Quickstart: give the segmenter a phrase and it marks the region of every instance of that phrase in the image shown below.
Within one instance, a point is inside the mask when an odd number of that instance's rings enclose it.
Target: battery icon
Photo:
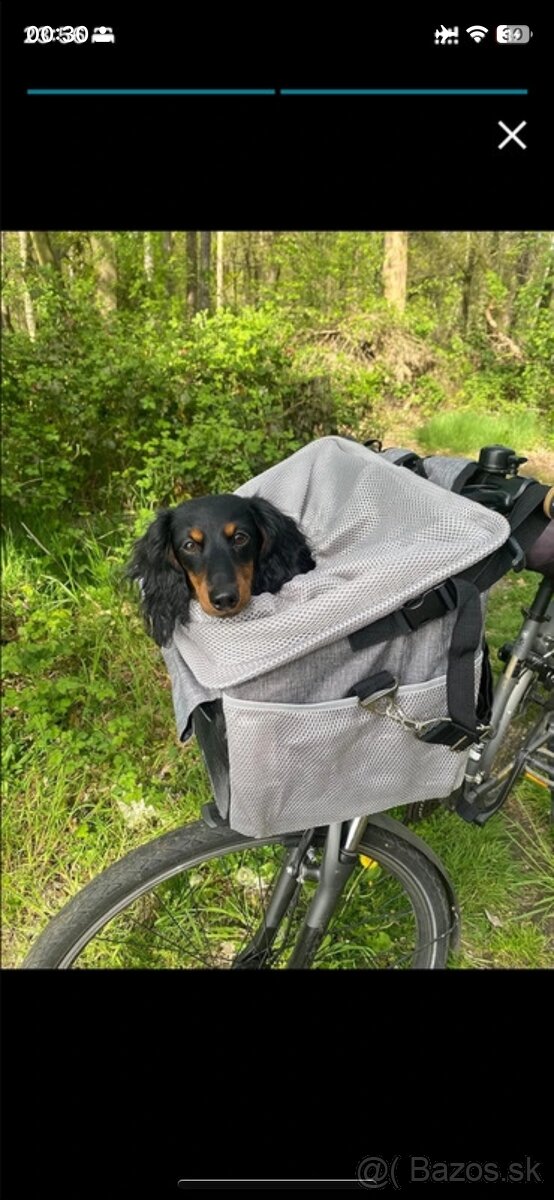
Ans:
[[[528,43],[532,34],[530,28],[526,25],[499,25],[496,30],[496,39],[499,44],[519,44]]]

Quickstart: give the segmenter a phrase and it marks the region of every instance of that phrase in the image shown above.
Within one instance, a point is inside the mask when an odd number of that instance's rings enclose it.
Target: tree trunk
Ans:
[[[31,296],[28,289],[26,276],[28,263],[28,233],[24,231],[18,233],[20,260],[22,272],[22,283],[25,321],[28,334],[32,341],[36,339],[36,326]]]
[[[247,304],[252,304],[252,272],[251,249],[251,232],[247,232],[245,235],[245,251],[244,255],[245,267],[245,291]]]
[[[385,299],[400,312],[404,311],[406,303],[408,259],[408,232],[385,232],[383,272],[383,286]]]
[[[278,233],[267,231],[261,234],[262,268],[262,275],[266,286],[273,290],[278,283],[280,275],[280,265],[274,259],[274,251],[278,237]]]
[[[489,257],[492,268],[498,271],[499,264],[501,260],[502,236],[501,231],[497,230],[493,230],[491,233]]]
[[[550,254],[543,280],[542,288],[537,307],[540,310],[549,309],[552,305],[554,290],[554,253]]]
[[[224,302],[224,232],[217,232],[216,237],[216,310],[222,309]]]
[[[2,329],[8,330],[13,332],[13,328],[9,306],[5,299],[4,292],[4,286],[7,280],[8,273],[6,247],[7,239],[7,234],[0,230],[0,253],[2,268],[2,288],[0,289],[1,297],[1,317]]]
[[[31,237],[37,260],[41,267],[51,266],[58,269],[59,263],[50,240],[49,233],[41,231],[31,231]]]
[[[90,234],[97,285],[97,298],[100,309],[105,316],[117,308],[117,273],[115,253],[115,248],[111,236],[106,233]]]
[[[532,259],[531,246],[527,241],[521,249],[517,261],[515,274],[518,288],[524,287],[530,279],[533,263]]]
[[[513,333],[516,329],[518,318],[518,302],[519,292],[524,288],[531,278],[533,262],[531,246],[524,233],[516,262],[515,269],[511,274],[509,290],[509,332]]]
[[[198,264],[197,233],[192,231],[187,231],[186,236],[187,283],[187,312],[189,317],[193,317],[197,310],[198,306]]]
[[[259,304],[263,269],[262,265],[264,250],[263,233],[258,233],[254,240],[254,259],[253,270],[255,291],[254,296],[254,300],[255,304]]]
[[[152,283],[154,276],[154,259],[152,237],[152,232],[144,232],[144,270],[146,278],[149,284]]]
[[[462,279],[462,300],[461,304],[462,316],[462,329],[464,336],[467,335],[470,323],[471,305],[473,290],[473,285],[477,259],[475,244],[472,234],[468,232],[467,239],[466,255]]]
[[[166,294],[169,296],[173,295],[175,290],[175,284],[172,259],[174,247],[173,246],[173,232],[162,232],[162,247],[165,264],[165,284]]]
[[[496,349],[508,354],[519,361],[523,361],[524,355],[518,344],[501,330],[498,323],[492,315],[491,309],[492,304],[485,309],[485,320],[490,332],[491,339]]]
[[[2,296],[1,305],[1,325],[3,330],[13,332],[13,327],[9,307]]]
[[[84,270],[88,271],[89,257],[88,251],[90,247],[87,243],[87,235],[80,233],[75,233],[66,253],[65,258],[67,273],[70,280],[77,277]]]
[[[231,255],[231,274],[233,294],[233,303],[235,310],[238,306],[240,264],[239,249],[239,240],[236,234],[233,239]],[[229,263],[229,249],[227,255]]]
[[[209,310],[210,306],[211,240],[211,232],[201,232],[200,237],[200,263],[199,276],[198,299],[198,311]]]

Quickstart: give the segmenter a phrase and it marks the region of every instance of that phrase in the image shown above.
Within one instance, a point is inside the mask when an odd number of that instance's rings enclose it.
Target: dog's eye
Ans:
[[[233,544],[240,547],[246,544],[249,540],[249,535],[245,533],[241,532],[236,532],[233,536]]]
[[[200,549],[198,544],[192,540],[187,540],[183,545],[183,550],[188,553],[193,553]]]

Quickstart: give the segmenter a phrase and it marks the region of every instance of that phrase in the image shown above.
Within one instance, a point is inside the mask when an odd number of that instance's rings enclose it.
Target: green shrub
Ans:
[[[6,469],[4,496],[12,513],[62,514],[75,505],[78,512],[106,511],[140,502],[153,505],[201,493],[234,488],[315,436],[335,428],[334,395],[326,380],[317,379],[295,364],[290,346],[291,326],[271,307],[243,309],[238,316],[226,310],[210,318],[200,313],[183,333],[177,321],[160,339],[148,305],[138,313],[114,314],[106,324],[84,297],[82,312],[76,300],[68,317],[67,304],[51,300],[49,320],[40,325],[35,342],[17,332],[4,339],[4,396]]]

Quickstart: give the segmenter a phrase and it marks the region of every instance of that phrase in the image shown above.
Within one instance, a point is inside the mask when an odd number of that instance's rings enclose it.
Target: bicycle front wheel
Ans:
[[[222,827],[212,828],[200,821],[164,835],[128,854],[87,885],[51,920],[22,963],[23,968],[61,969],[72,968],[226,968],[247,965],[266,968],[286,968],[311,897],[325,839],[325,830],[317,831],[305,855],[305,870],[294,884],[278,927],[269,931],[265,922],[269,904],[300,845],[302,834],[284,835],[259,842]],[[446,964],[454,917],[442,875],[423,853],[396,833],[368,824],[357,865],[349,879],[311,967],[329,969],[352,968],[443,968]],[[253,955],[248,948],[261,942],[264,950]]]

